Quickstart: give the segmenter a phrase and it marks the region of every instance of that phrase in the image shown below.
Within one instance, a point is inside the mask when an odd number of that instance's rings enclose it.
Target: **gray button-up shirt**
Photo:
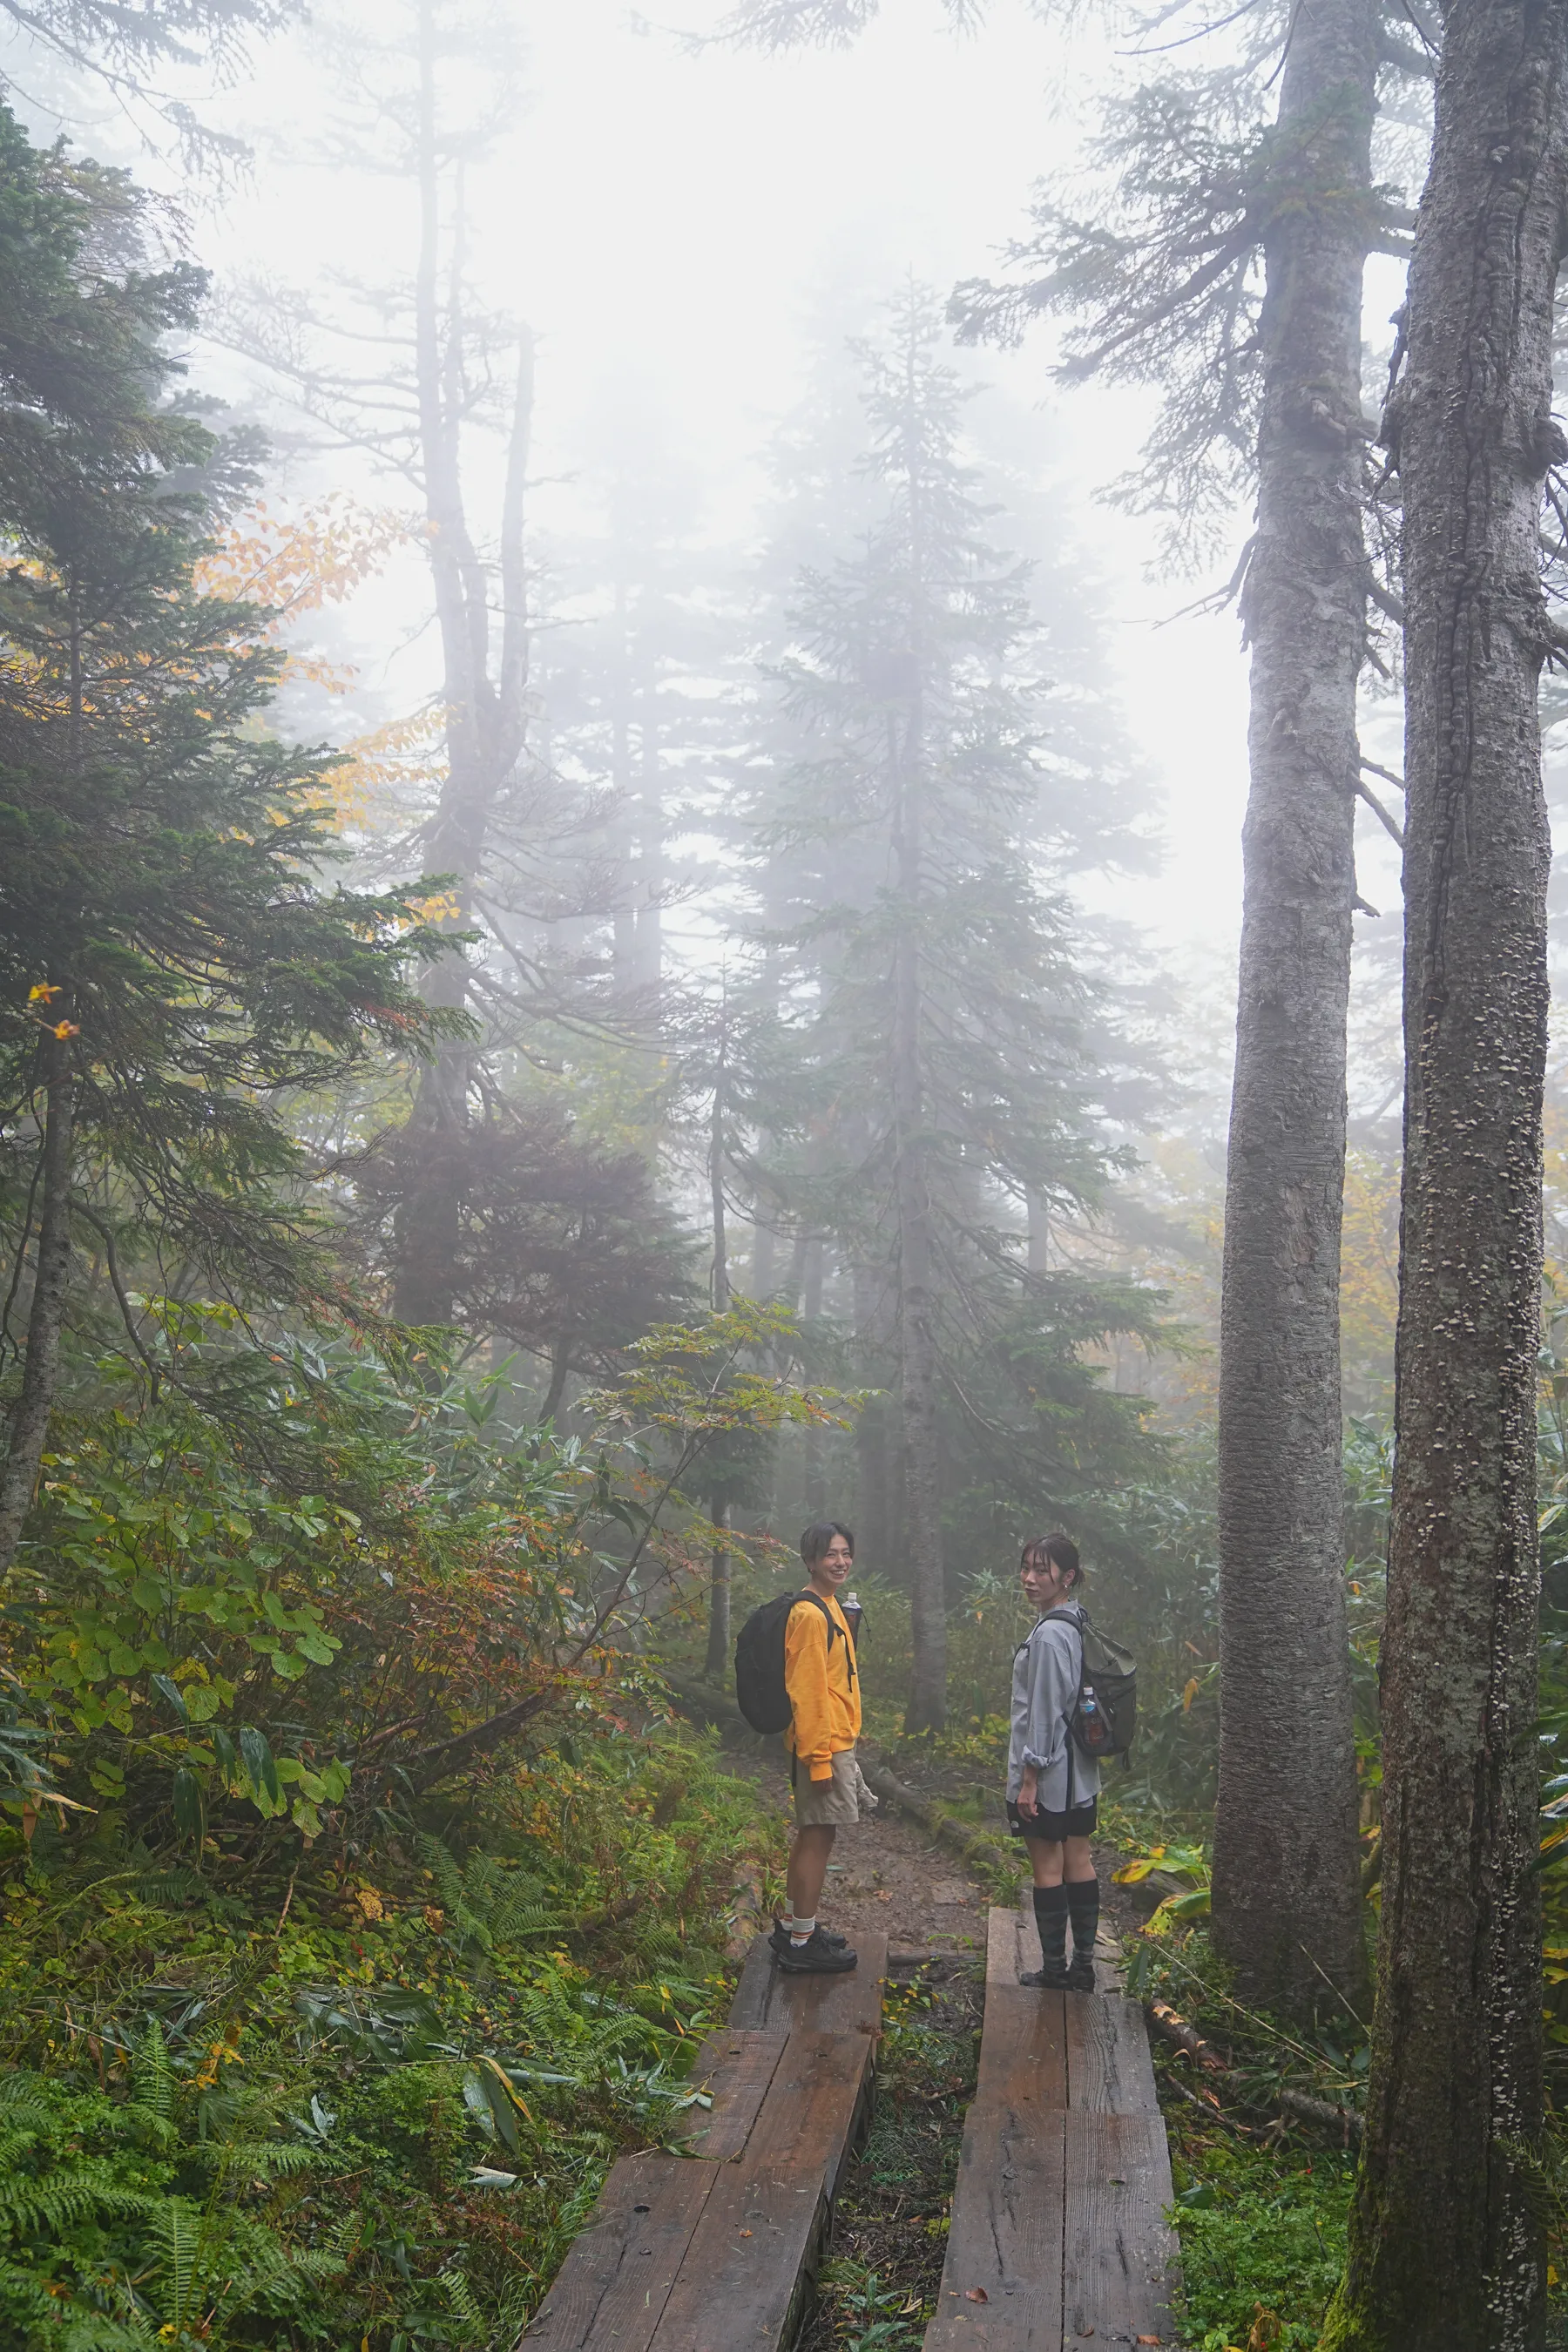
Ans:
[[[1011,1723],[1006,1797],[1016,1801],[1025,1769],[1033,1766],[1037,1773],[1037,1798],[1040,1809],[1058,1813],[1088,1802],[1100,1792],[1099,1766],[1076,1747],[1068,1729],[1068,1718],[1076,1705],[1081,1672],[1082,1638],[1079,1624],[1065,1616],[1042,1617],[1015,1655],[1012,1689]]]

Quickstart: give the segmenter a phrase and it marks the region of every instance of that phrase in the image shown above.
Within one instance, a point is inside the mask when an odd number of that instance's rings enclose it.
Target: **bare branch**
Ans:
[[[1364,782],[1358,780],[1354,788],[1355,793],[1371,808],[1392,838],[1402,850],[1405,846],[1405,835],[1402,827]]]

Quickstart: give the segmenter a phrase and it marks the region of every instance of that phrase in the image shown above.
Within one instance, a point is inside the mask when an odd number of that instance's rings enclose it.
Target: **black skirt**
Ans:
[[[1026,1838],[1059,1843],[1069,1837],[1089,1837],[1097,1828],[1098,1798],[1065,1811],[1049,1811],[1040,1809],[1031,1817],[1023,1816],[1016,1801],[1008,1800],[1006,1809],[1011,1833]]]

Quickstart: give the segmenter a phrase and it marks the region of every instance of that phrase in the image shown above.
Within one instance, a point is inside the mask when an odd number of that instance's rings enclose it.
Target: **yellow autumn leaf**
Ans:
[[[1184,1689],[1183,1697],[1183,1714],[1188,1713],[1199,1689],[1199,1683],[1196,1675],[1189,1678]]]

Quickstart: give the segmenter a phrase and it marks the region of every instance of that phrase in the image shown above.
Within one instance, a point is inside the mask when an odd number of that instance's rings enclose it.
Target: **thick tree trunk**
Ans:
[[[76,1082],[68,1043],[50,1037],[45,1041],[46,1112],[41,1177],[40,1226],[21,1391],[12,1417],[5,1464],[0,1472],[0,1578],[10,1569],[35,1490],[57,1390],[60,1347],[71,1269],[70,1214]]]
[[[721,1315],[728,1311],[731,1295],[729,1269],[725,1183],[725,1149],[724,1118],[727,1073],[721,1055],[714,1082],[710,1117],[709,1169],[712,1252],[710,1273],[710,1299],[714,1313]]]
[[[731,1552],[722,1534],[731,1526],[731,1504],[727,1493],[718,1488],[711,1498],[711,1521],[719,1535],[711,1557],[707,1649],[705,1665],[707,1678],[717,1685],[725,1679],[730,1661],[731,1626]]]
[[[1219,1412],[1222,1738],[1214,1864],[1213,1936],[1247,1998],[1299,2012],[1331,1998],[1323,1978],[1353,1996],[1363,1972],[1352,1724],[1342,1582],[1339,1266],[1345,1137],[1345,1039],[1354,879],[1355,699],[1363,650],[1367,568],[1360,521],[1362,289],[1368,231],[1377,12],[1368,0],[1307,0],[1294,12],[1272,157],[1274,173],[1295,192],[1268,232],[1258,526],[1243,606],[1252,652],[1249,803],[1244,835],[1245,897],[1226,1213]]]
[[[828,1500],[826,1479],[825,1434],[817,1423],[806,1423],[803,1433],[804,1474],[805,1506],[808,1518],[815,1523],[826,1516]],[[826,1248],[823,1237],[814,1235],[805,1260],[802,1303],[803,1319],[808,1324],[816,1324],[822,1316]]]
[[[1437,87],[1435,149],[1410,273],[1408,359],[1387,419],[1403,488],[1406,626],[1406,1110],[1388,1618],[1383,1650],[1384,1797],[1382,1926],[1368,2116],[1346,2278],[1324,2341],[1363,2352],[1526,2352],[1544,2341],[1543,2215],[1530,2161],[1542,2121],[1540,1927],[1537,1875],[1535,1374],[1541,1267],[1542,1106],[1548,1003],[1545,895],[1551,849],[1542,783],[1536,692],[1548,630],[1537,565],[1541,485],[1549,452],[1552,303],[1568,185],[1568,12],[1562,0],[1453,0]]]
[[[559,1411],[564,1398],[570,1370],[570,1348],[564,1337],[559,1337],[553,1344],[551,1354],[551,1372],[549,1383],[540,1409],[539,1419],[542,1424],[552,1422]]]
[[[719,1535],[711,1553],[706,1672],[710,1682],[723,1680],[729,1663],[731,1614],[731,1554],[723,1533],[731,1525],[731,1497],[721,1479],[714,1483],[710,1495],[710,1519]],[[711,1302],[715,1314],[726,1314],[731,1305],[724,1176],[725,1155],[724,1119],[727,1072],[721,1051],[713,1087],[710,1139],[710,1181],[712,1235]]]
[[[1048,1202],[1041,1194],[1031,1190],[1026,1202],[1026,1269],[1029,1274],[1042,1276],[1048,1272],[1050,1261],[1050,1222]]]

